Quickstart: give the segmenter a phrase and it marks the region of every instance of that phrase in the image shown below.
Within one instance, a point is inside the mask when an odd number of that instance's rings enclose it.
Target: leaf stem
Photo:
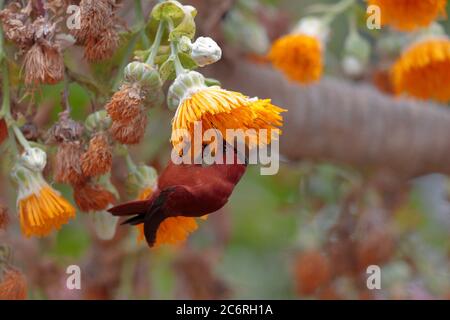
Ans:
[[[141,29],[140,33],[144,47],[147,48],[150,46],[150,41],[145,32],[146,23],[144,14],[142,8],[142,1],[140,0],[135,0],[135,9],[136,17],[141,25]]]
[[[173,58],[175,66],[175,69],[177,76],[186,72],[186,70],[183,66],[179,58],[178,51],[177,43],[176,41],[171,39],[170,42],[171,53],[171,57]],[[169,28],[171,34],[174,29],[173,22],[172,20],[168,20]]]
[[[162,40],[162,37],[164,33],[165,25],[164,21],[160,21],[154,41],[151,48],[150,54],[146,62],[146,63],[151,65],[152,66],[153,66]]]

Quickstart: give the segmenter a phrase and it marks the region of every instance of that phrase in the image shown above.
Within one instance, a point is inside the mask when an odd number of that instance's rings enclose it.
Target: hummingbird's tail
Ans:
[[[116,216],[128,216],[135,215],[123,222],[122,225],[128,224],[131,225],[135,225],[144,224],[144,233],[147,243],[151,247],[155,244],[157,231],[160,225],[167,217],[164,208],[165,203],[169,194],[173,192],[176,188],[168,188],[161,192],[157,197],[150,200],[138,201],[134,201],[114,207],[108,210],[112,214]]]

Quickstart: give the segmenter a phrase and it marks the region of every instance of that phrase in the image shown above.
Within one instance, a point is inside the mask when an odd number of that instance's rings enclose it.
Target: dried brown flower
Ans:
[[[53,44],[49,42],[43,42],[39,43],[36,43],[29,49],[25,55],[24,62],[25,82],[27,85],[48,84],[54,84],[62,80],[64,76],[64,63],[61,51],[58,45]]]
[[[116,4],[114,0],[99,0],[95,1],[87,0],[81,0],[80,4],[81,28],[72,32],[79,42],[85,46],[85,58],[89,61],[98,61],[110,58],[113,55],[119,44],[119,36],[117,30],[118,25],[115,13]]]
[[[119,36],[116,30],[112,29],[111,30],[107,29],[109,30],[104,30],[104,33],[100,36],[95,37],[89,36],[85,43],[85,50],[84,55],[87,60],[91,62],[99,61],[111,58],[114,54],[119,45]]]
[[[47,141],[49,143],[56,143],[71,142],[80,140],[84,130],[84,126],[82,124],[71,119],[69,109],[60,113],[58,122],[54,124],[50,130],[49,129]]]
[[[109,102],[105,107],[106,110],[113,121],[122,121],[131,120],[141,115],[144,107],[143,102],[144,98],[140,87],[136,85],[136,86],[125,84],[114,94]]]
[[[34,30],[32,24],[28,22],[29,16],[26,11],[21,8],[20,4],[16,2],[12,2],[4,9],[0,13],[0,20],[2,24],[2,28],[6,39],[15,43],[21,47],[31,46],[33,42],[34,34]]]
[[[6,122],[4,119],[0,119],[0,146],[8,137],[8,130]]]
[[[107,137],[103,132],[94,136],[90,141],[88,149],[81,157],[81,165],[84,175],[90,177],[97,176],[108,173],[111,169],[112,163],[112,156],[111,147],[108,141]]]
[[[25,277],[21,272],[17,270],[12,268],[7,268],[3,273],[0,283],[0,300],[25,300],[27,297],[27,285]]]
[[[110,192],[99,185],[90,182],[74,186],[74,199],[78,207],[84,212],[99,211],[105,210],[109,205],[114,203],[116,197]]]
[[[7,207],[0,203],[0,230],[6,230],[7,227],[9,223],[9,218],[7,210]]]
[[[110,129],[110,132],[114,139],[123,144],[131,145],[140,143],[145,134],[147,123],[147,116],[143,111],[142,114],[135,118],[131,120],[125,121],[114,121]]]
[[[123,144],[136,144],[140,142],[144,135],[147,124],[147,117],[144,104],[145,94],[139,85],[124,84],[119,91],[114,94],[110,101],[105,107],[112,120],[112,125],[110,129],[110,132],[114,139]]]
[[[87,180],[82,171],[81,164],[81,158],[83,154],[83,149],[81,144],[78,140],[73,142],[66,142],[62,143],[58,146],[58,150],[56,155],[54,167],[54,175],[55,181],[59,183],[76,184],[81,184]]]
[[[326,256],[325,256],[317,250],[311,250],[301,254],[297,260],[295,268],[296,268],[295,272],[297,287],[297,291],[300,296],[313,294],[318,289],[328,283],[331,277],[331,270],[329,261]]]

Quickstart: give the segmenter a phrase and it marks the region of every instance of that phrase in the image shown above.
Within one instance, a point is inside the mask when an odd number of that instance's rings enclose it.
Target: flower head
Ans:
[[[111,58],[119,44],[119,36],[117,30],[117,18],[115,15],[115,8],[114,1],[106,0],[99,0],[95,1],[87,0],[80,0],[80,9],[81,25],[79,29],[74,29],[74,35],[80,43],[84,45],[85,49],[85,58],[89,61],[98,61]]]
[[[446,103],[450,101],[450,41],[444,38],[440,39],[436,38],[419,42],[407,49],[391,69],[394,88],[397,94],[406,93],[414,97],[421,99],[433,99],[437,101]]]
[[[112,154],[111,147],[108,141],[107,136],[103,133],[99,133],[94,136],[90,141],[88,149],[81,157],[81,167],[84,175],[88,177],[100,176],[107,173],[111,170],[112,162]]]
[[[45,236],[54,230],[58,230],[62,225],[67,223],[70,219],[75,217],[75,210],[69,202],[65,199],[56,191],[47,184],[42,175],[42,171],[33,171],[19,162],[14,169],[12,175],[19,187],[17,203],[22,232],[26,237],[35,236]]]
[[[219,131],[226,140],[234,145],[233,139],[227,140],[226,130],[231,129],[248,131],[250,140],[259,144],[270,143],[271,134],[272,130],[279,131],[278,127],[282,126],[282,116],[280,115],[284,110],[272,104],[270,100],[252,99],[240,93],[236,92],[228,91],[216,86],[212,87],[207,87],[204,83],[204,78],[200,73],[192,71],[178,77],[172,86],[169,92],[169,106],[176,107],[176,112],[172,122],[172,133],[171,140],[174,146],[185,140],[191,141],[194,134],[194,126],[196,122],[201,122],[203,132],[209,129],[214,129]],[[260,129],[264,129],[268,131],[268,135],[269,141],[263,141],[259,139]]]
[[[82,184],[74,186],[74,199],[77,205],[82,211],[87,212],[98,211],[102,211],[107,209],[109,205],[113,204],[115,200],[114,194],[97,184],[91,182],[87,182]]]
[[[158,72],[150,66],[144,63],[136,62],[131,62],[125,69],[125,81],[120,90],[115,93],[105,108],[112,121],[110,132],[114,139],[123,144],[136,144],[140,142],[144,136],[147,125],[147,120],[146,106],[153,106],[162,102],[162,82]]]
[[[64,76],[64,63],[61,51],[58,45],[47,42],[43,42],[39,43],[35,43],[25,54],[24,63],[25,82],[27,85],[50,84],[54,84],[62,80]]]
[[[75,141],[71,142],[64,142],[59,145],[57,150],[54,167],[54,177],[55,181],[59,183],[74,184],[79,184],[83,183],[87,179],[82,170],[81,165],[81,158],[83,154],[83,147],[79,141]]]
[[[198,226],[195,218],[178,216],[180,217],[170,217],[165,219],[160,225],[157,231],[156,238],[155,242],[153,247],[155,248],[161,245],[166,244],[177,245],[181,244],[187,240],[188,236],[196,230],[197,230]],[[137,226],[139,231],[138,241],[142,241],[145,239],[144,232],[144,226],[145,225],[141,224]]]
[[[269,54],[269,58],[274,66],[276,68],[282,71],[290,79],[305,84],[314,82],[320,79],[323,71],[322,50],[322,44],[318,38],[304,34],[290,34],[276,40],[271,49]]]
[[[0,300],[25,300],[27,297],[27,283],[24,275],[19,271],[13,268],[9,267],[3,272],[0,272]]]
[[[375,5],[379,7],[381,11],[381,20],[383,25],[388,24],[401,31],[411,31],[420,27],[425,27],[429,25],[441,15],[445,16],[446,12],[445,11],[447,0],[394,0],[396,1],[388,0],[368,0],[369,5]]]

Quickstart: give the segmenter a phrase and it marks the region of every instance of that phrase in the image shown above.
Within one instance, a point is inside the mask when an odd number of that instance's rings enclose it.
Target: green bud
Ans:
[[[162,104],[164,98],[164,94],[162,90],[163,83],[158,71],[148,64],[141,62],[134,61],[128,64],[125,69],[124,73],[124,77],[126,82],[135,84],[139,84],[144,91],[145,89],[146,101],[149,105],[154,106]]]
[[[194,71],[191,71],[186,73],[180,74],[175,80],[169,89],[168,94],[168,98],[167,100],[169,109],[173,110],[177,109],[181,101],[186,98],[191,94],[201,89],[206,88],[204,76],[198,72]]]
[[[101,110],[96,112],[89,115],[85,121],[85,126],[88,131],[93,132],[105,130],[111,126],[111,120],[109,116],[108,115],[106,110]]]
[[[157,180],[158,176],[156,171],[153,167],[145,165],[138,165],[135,171],[130,172],[126,180],[126,188],[129,195],[135,195],[139,192],[146,188],[150,188],[155,189],[157,185]]]
[[[371,46],[369,42],[365,39],[357,32],[351,32],[347,38],[344,45],[344,55],[342,63],[343,68],[346,73],[352,76],[357,76],[361,75],[369,62],[371,53]]]

